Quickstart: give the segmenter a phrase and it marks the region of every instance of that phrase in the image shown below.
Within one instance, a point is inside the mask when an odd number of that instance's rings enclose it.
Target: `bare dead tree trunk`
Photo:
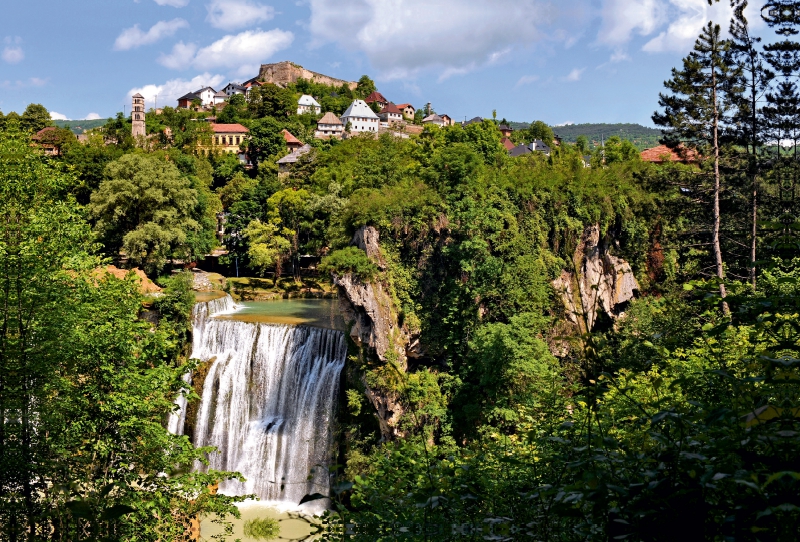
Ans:
[[[712,61],[712,83],[713,121],[714,176],[714,192],[713,217],[712,242],[715,256],[717,276],[720,280],[719,288],[722,301],[722,306],[723,312],[727,317],[730,313],[730,309],[725,299],[727,295],[726,289],[724,283],[724,269],[723,260],[720,242],[720,200],[721,180],[719,164],[720,160],[719,133],[719,108],[717,90],[717,80],[716,67]]]

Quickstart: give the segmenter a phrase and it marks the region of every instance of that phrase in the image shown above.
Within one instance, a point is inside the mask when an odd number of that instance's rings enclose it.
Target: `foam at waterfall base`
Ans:
[[[346,355],[346,340],[341,331],[303,326],[260,324],[211,318],[220,311],[231,310],[232,301],[221,298],[215,306],[195,309],[193,357],[205,361],[214,359],[205,380],[194,435],[195,446],[216,446],[220,452],[209,455],[210,469],[241,472],[247,482],[225,481],[220,484],[220,492],[232,495],[255,494],[263,501],[283,510],[319,511],[325,507],[325,501],[315,501],[300,507],[299,502],[307,493],[329,494],[328,466],[332,455],[332,432],[340,375]]]

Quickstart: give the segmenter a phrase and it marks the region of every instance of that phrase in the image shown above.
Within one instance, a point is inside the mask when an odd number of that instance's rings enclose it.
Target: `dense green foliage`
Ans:
[[[143,299],[133,278],[119,280],[103,272],[92,233],[79,206],[65,193],[75,182],[68,170],[31,149],[29,137],[12,122],[0,136],[0,262],[1,305],[0,318],[0,464],[0,540],[165,540],[184,535],[188,518],[213,513],[237,513],[232,498],[211,495],[210,486],[227,473],[190,473],[189,468],[211,450],[194,449],[186,438],[168,434],[163,422],[174,407],[172,399],[184,385],[180,377],[190,366],[183,356],[190,291],[178,286],[159,302],[164,312],[158,326],[141,318]]]
[[[135,148],[127,118],[113,118],[83,146],[64,135],[61,156],[46,158],[31,148],[17,116],[3,117],[0,270],[4,306],[0,351],[3,423],[0,520],[15,537],[39,525],[60,537],[163,541],[182,532],[181,517],[231,511],[232,499],[212,496],[208,486],[225,473],[191,474],[188,467],[206,453],[162,429],[184,372],[192,295],[186,274],[160,280],[165,295],[150,303],[161,317],[157,324],[140,318],[143,301],[132,278],[121,281],[93,271],[121,251],[153,275],[197,259],[214,247],[215,213],[225,209],[228,257],[237,270],[261,276],[301,278],[301,261],[320,261],[316,268],[374,294],[379,318],[394,325],[382,356],[366,345],[350,344],[338,419],[339,444],[331,494],[333,509],[326,514],[325,540],[391,540],[409,535],[421,540],[534,538],[540,540],[792,540],[800,527],[798,494],[800,435],[800,268],[797,208],[798,61],[790,22],[778,21],[780,39],[762,48],[748,36],[743,3],[736,1],[730,41],[712,24],[668,82],[654,121],[666,127],[665,140],[695,151],[693,163],[656,165],[639,160],[638,147],[655,134],[629,126],[559,126],[560,146],[542,121],[515,131],[515,140],[543,139],[553,151],[511,158],[503,147],[496,119],[444,128],[429,126],[412,138],[365,134],[342,141],[311,141],[316,115],[294,115],[299,94],[315,95],[325,111],[340,113],[353,100],[377,89],[365,75],[354,90],[301,80],[285,88],[267,84],[218,110],[219,119],[249,126],[252,167],[231,156],[207,154],[208,112],[175,110],[148,117],[148,144]],[[286,152],[283,128],[315,147],[279,176],[274,160]],[[604,285],[619,294],[628,275],[633,295],[610,307],[587,299]],[[245,526],[251,536],[273,536],[273,524],[258,521]],[[353,238],[368,231],[373,245],[365,252]],[[580,286],[593,273],[615,281]],[[554,288],[557,278],[576,291]],[[42,116],[35,106],[25,122]],[[385,399],[389,415],[375,407]]]

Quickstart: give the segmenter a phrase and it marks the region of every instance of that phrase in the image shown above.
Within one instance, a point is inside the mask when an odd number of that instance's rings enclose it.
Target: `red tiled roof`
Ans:
[[[52,126],[51,127],[47,127],[39,131],[33,136],[32,135],[32,139],[37,140],[38,140],[47,133],[56,130],[56,127]]]
[[[296,144],[303,145],[303,143],[299,140],[287,130],[283,129],[282,133],[287,144]]]
[[[391,103],[390,103],[385,106],[384,106],[380,112],[380,114],[391,113],[399,115],[402,115],[402,112],[398,107]]]
[[[641,160],[656,163],[662,163],[665,161],[671,161],[687,163],[693,163],[698,161],[698,156],[696,150],[680,147],[676,150],[671,149],[665,145],[662,145],[646,150],[641,153]]]
[[[379,91],[374,91],[364,100],[367,104],[378,101],[376,102],[388,103],[388,101]]]
[[[506,137],[501,138],[501,142],[506,149],[510,151],[511,149],[515,148],[515,146],[513,142],[508,138]]]
[[[248,128],[240,124],[236,123],[237,124],[211,124],[214,133],[245,133],[249,132]]]
[[[407,108],[408,107],[414,107],[409,103],[405,103],[403,104],[399,104],[397,105],[398,109],[402,110]]]

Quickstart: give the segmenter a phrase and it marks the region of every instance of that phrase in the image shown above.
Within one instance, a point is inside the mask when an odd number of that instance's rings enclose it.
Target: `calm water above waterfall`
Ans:
[[[194,426],[194,443],[198,446],[216,446],[220,452],[210,456],[212,469],[242,472],[247,482],[223,482],[219,490],[228,494],[256,494],[260,499],[289,508],[296,508],[301,498],[308,493],[328,493],[329,480],[327,468],[332,449],[332,433],[340,376],[346,354],[346,341],[342,331],[304,325],[288,325],[257,323],[230,317],[240,310],[229,296],[195,305],[193,357],[211,363],[204,381],[201,401]],[[170,428],[178,432],[183,428],[185,415],[182,407],[181,414],[170,419]]]

